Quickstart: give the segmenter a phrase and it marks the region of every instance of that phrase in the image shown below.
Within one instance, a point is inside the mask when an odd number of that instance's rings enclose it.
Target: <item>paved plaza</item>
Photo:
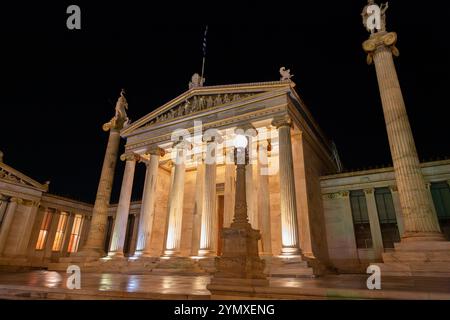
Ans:
[[[210,276],[154,275],[100,274],[88,273],[82,275],[80,290],[70,290],[66,288],[66,283],[68,274],[51,271],[33,271],[29,272],[13,273],[4,272],[0,273],[0,297],[4,299],[154,299],[205,300],[214,299],[206,287],[210,280]],[[272,278],[268,287],[255,288],[254,292],[245,292],[243,288],[236,287],[236,299],[264,299],[268,298],[279,299],[450,299],[450,279],[402,277],[388,277],[382,278],[382,290],[368,290],[366,286],[366,275],[335,275],[318,278]]]

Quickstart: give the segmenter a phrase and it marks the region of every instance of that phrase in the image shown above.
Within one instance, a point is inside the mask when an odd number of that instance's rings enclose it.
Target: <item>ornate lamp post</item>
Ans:
[[[222,255],[215,260],[216,272],[211,281],[211,285],[207,288],[214,289],[214,284],[230,284],[237,283],[245,285],[258,285],[256,286],[268,285],[268,281],[264,273],[265,261],[259,258],[258,249],[258,241],[261,237],[259,230],[252,229],[251,225],[248,220],[246,197],[245,168],[249,160],[248,151],[248,136],[237,134],[234,140],[235,150],[236,175],[235,208],[234,217],[232,222],[230,228],[224,228],[222,234],[222,240],[223,248]]]

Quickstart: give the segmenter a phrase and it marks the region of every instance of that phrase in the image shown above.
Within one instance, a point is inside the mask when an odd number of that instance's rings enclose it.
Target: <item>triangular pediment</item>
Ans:
[[[276,81],[271,82],[231,85],[200,87],[193,88],[189,90],[133,123],[122,131],[122,135],[127,135],[133,132],[166,122],[170,122],[183,117],[197,114],[217,108],[224,107],[228,105],[246,101],[256,96],[282,88],[287,88],[295,85],[290,81]]]
[[[2,162],[0,162],[0,180],[4,181],[4,182],[16,184],[37,189],[41,191],[48,191],[48,184],[42,184],[34,180],[18,171]]]

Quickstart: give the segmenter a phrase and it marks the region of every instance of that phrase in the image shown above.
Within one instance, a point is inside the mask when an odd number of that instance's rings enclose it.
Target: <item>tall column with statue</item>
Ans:
[[[110,131],[99,183],[95,202],[93,210],[91,223],[86,242],[83,248],[74,256],[86,259],[97,259],[106,254],[104,250],[104,244],[107,228],[107,213],[109,206],[115,170],[118,156],[120,140],[120,130],[129,124],[129,120],[126,111],[128,107],[123,88],[116,104],[115,111],[115,116],[107,123],[103,125],[103,131]]]
[[[386,126],[394,168],[404,223],[404,231],[400,244],[396,244],[396,253],[384,253],[383,258],[385,263],[391,261],[404,262],[410,266],[410,273],[419,275],[409,263],[411,259],[417,259],[411,254],[402,254],[402,251],[417,252],[441,250],[448,245],[440,229],[437,217],[433,210],[433,205],[427,193],[426,185],[422,172],[414,141],[394,63],[393,56],[399,56],[399,52],[395,45],[397,41],[397,33],[386,31],[386,12],[388,8],[388,3],[378,6],[373,0],[369,0],[362,13],[363,23],[366,28],[371,34],[368,40],[363,43],[363,48],[367,55],[368,64],[374,63],[376,71]],[[428,262],[433,263],[433,259],[424,258]]]

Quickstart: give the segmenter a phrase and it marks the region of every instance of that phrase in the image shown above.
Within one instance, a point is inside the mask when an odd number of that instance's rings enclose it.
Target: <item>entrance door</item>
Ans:
[[[127,227],[125,240],[124,247],[124,253],[125,255],[129,255],[132,250],[131,245],[133,235],[133,231],[135,222],[135,216],[131,214],[128,217]]]
[[[218,223],[217,251],[217,255],[220,256],[222,253],[222,242],[221,238],[223,226],[224,216],[224,195],[218,195],[217,199]]]

